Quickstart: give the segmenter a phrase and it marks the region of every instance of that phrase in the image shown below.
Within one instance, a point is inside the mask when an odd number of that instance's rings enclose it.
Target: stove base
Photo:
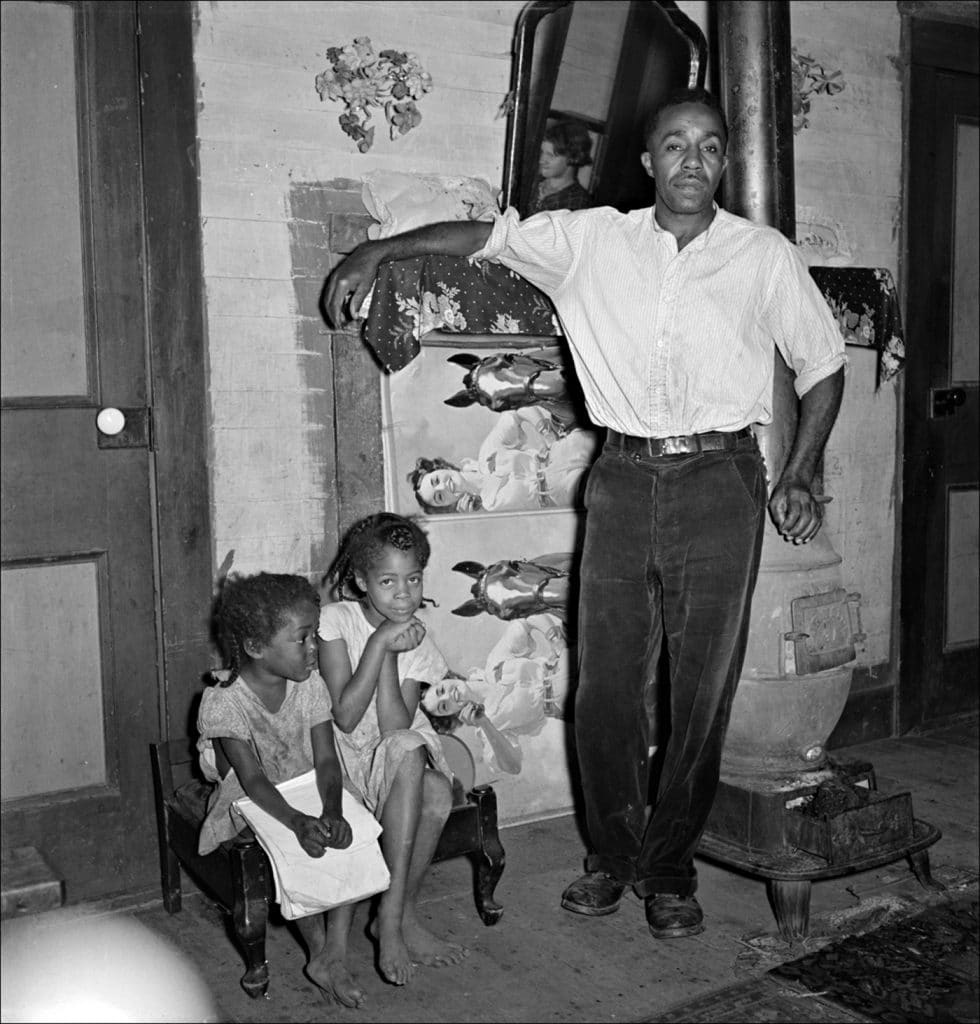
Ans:
[[[872,765],[862,762],[832,763],[824,769],[792,776],[747,778],[723,776],[697,855],[766,881],[769,897],[782,938],[793,944],[808,936],[811,882],[879,867],[905,857],[921,885],[938,891],[944,887],[932,879],[927,851],[941,836],[939,829],[913,817],[909,793],[887,796],[877,792]],[[844,800],[837,806],[828,795]]]

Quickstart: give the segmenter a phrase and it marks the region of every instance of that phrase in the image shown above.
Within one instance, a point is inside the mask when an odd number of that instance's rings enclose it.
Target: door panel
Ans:
[[[977,646],[980,635],[980,564],[978,558],[977,525],[980,520],[980,505],[977,487],[967,488],[950,488],[946,516],[948,525],[947,550],[947,591],[944,651]]]
[[[958,430],[966,462],[950,458],[951,472],[947,478],[947,559],[946,566],[947,588],[944,629],[944,653],[977,647],[980,636],[980,550],[978,546],[977,431],[978,381],[980,377],[980,311],[977,300],[980,283],[978,269],[980,226],[980,129],[976,120],[958,115],[955,122],[954,163],[953,244],[950,349],[947,379],[955,421],[948,426]]]
[[[978,391],[977,272],[978,222],[978,122],[977,30],[964,25],[912,22],[912,65],[910,78],[908,288],[909,347],[906,374],[902,611],[902,672],[900,722],[902,730],[978,709],[978,566],[978,435],[980,400]]]
[[[10,680],[31,679],[31,688],[12,686],[4,689],[4,716],[17,728],[6,730],[0,758],[0,783],[4,801],[108,784],[104,729],[104,673],[103,640],[106,625],[100,620],[105,588],[105,558],[99,555],[91,558],[64,559],[50,563],[10,565],[3,568],[2,632],[7,641],[4,645],[4,676]],[[50,723],[63,719],[66,697],[70,695],[72,713],[71,728],[52,730]],[[66,623],[66,630],[37,629],[37,623]],[[33,671],[35,664],[47,666],[44,674]]]
[[[153,875],[155,843],[147,745],[160,735],[151,450],[144,442],[116,448],[100,445],[95,416],[102,405],[146,410],[148,390],[135,8],[131,3],[23,3],[3,5],[3,355],[2,411],[3,609],[3,845],[37,847],[65,882],[69,902],[145,885]]]
[[[2,327],[4,338],[0,379],[4,398],[68,395],[83,396],[91,394],[87,340],[80,183],[75,47],[75,10],[64,4],[17,4],[3,7],[2,136],[3,231],[0,240],[3,269]]]
[[[980,135],[980,128],[975,121],[957,119],[955,144],[955,175],[952,318],[950,378],[953,383],[975,385],[980,377],[980,348],[977,343],[980,326],[980,309],[977,302],[978,264],[977,226],[979,219],[980,195],[977,191]]]

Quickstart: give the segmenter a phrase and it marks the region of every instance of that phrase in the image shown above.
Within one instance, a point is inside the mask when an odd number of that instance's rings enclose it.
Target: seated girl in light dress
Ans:
[[[351,827],[342,815],[342,773],[335,749],[330,697],[316,669],[316,626],[320,600],[317,592],[304,577],[260,572],[252,577],[230,576],[224,583],[214,612],[218,637],[229,667],[214,674],[216,683],[204,690],[198,714],[198,749],[204,778],[215,784],[200,835],[199,852],[206,855],[247,827],[232,803],[245,796],[294,832],[301,847],[312,858],[322,858],[327,848],[345,849],[352,843]],[[335,914],[343,920],[345,907],[326,915],[318,913],[296,920],[310,957],[305,972],[320,988],[352,1007],[360,1002],[359,990],[345,970],[349,917],[345,927],[336,927]],[[318,817],[309,816],[290,806],[275,786],[313,770],[324,809]]]
[[[395,514],[381,513],[363,518],[349,530],[329,576],[342,600],[322,607],[319,625],[319,665],[332,699],[338,749],[348,782],[382,824],[381,846],[391,875],[390,887],[380,898],[376,932],[381,973],[390,983],[402,985],[412,978],[417,964],[440,966],[459,962],[469,950],[437,937],[423,925],[415,903],[452,804],[451,775],[439,738],[419,706],[419,685],[444,678],[448,665],[417,614],[423,602],[423,573],[430,554],[428,539],[416,523]]]

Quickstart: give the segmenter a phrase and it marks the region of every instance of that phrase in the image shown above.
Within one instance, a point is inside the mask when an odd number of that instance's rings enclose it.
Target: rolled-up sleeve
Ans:
[[[587,221],[581,216],[588,211],[567,211],[541,212],[522,221],[515,209],[509,208],[496,217],[489,237],[484,247],[469,257],[470,261],[490,260],[506,266],[549,295],[558,292],[574,270],[583,233],[587,230]]]
[[[795,374],[794,387],[799,398],[805,395],[813,386],[846,366],[845,343],[838,324],[826,300],[813,280],[803,260],[792,246],[786,244],[775,262],[765,313],[778,350]]]

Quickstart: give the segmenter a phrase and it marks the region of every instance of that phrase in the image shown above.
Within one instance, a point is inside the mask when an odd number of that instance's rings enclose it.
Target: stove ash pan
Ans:
[[[913,840],[914,826],[911,796],[908,792],[885,796],[874,790],[860,789],[840,778],[830,785],[820,787],[810,802],[786,812],[784,823],[786,839],[790,845],[824,859],[832,866],[849,864],[878,853],[905,846]]]

